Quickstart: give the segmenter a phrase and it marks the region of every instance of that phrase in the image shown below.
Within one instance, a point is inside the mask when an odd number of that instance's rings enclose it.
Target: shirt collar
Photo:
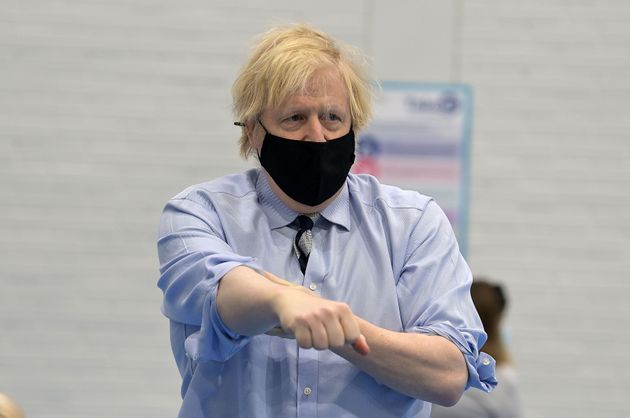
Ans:
[[[299,214],[285,205],[275,194],[272,190],[265,174],[259,168],[256,183],[256,191],[263,211],[269,220],[269,224],[273,230],[291,224]],[[324,209],[321,212],[322,217],[332,223],[339,225],[348,231],[351,225],[350,218],[348,185],[346,181],[340,194]]]

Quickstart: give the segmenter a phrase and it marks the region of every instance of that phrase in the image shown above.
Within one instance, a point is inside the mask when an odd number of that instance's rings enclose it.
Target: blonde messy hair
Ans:
[[[276,107],[292,94],[305,90],[317,70],[329,67],[336,68],[348,92],[351,118],[353,128],[356,132],[364,127],[370,119],[373,93],[373,80],[367,76],[365,60],[358,52],[338,43],[328,35],[304,24],[276,27],[263,34],[254,47],[251,55],[232,86],[233,109],[236,120],[242,123],[253,123],[266,108]],[[239,141],[241,157],[246,158],[253,152],[244,128]]]

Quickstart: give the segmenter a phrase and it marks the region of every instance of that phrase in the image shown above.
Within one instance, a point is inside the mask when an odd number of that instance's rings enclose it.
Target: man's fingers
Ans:
[[[335,320],[325,323],[326,331],[328,338],[328,343],[329,347],[340,347],[346,344],[346,338],[344,334],[343,328],[339,320],[335,319]]]
[[[347,343],[352,343],[358,339],[360,335],[360,331],[358,323],[351,311],[348,315],[341,315],[340,321],[343,331],[345,338],[344,344]]]
[[[308,349],[313,347],[311,332],[309,328],[301,326],[301,327],[296,328],[295,333],[294,332],[297,343],[300,347]]]
[[[266,334],[270,336],[281,337],[281,338],[290,339],[295,339],[295,335],[293,333],[284,331],[281,326],[277,326],[277,327],[272,328],[265,333]]]
[[[318,350],[323,350],[329,348],[329,340],[327,330],[327,328],[324,323],[318,320],[310,322],[310,326],[312,341],[312,347]]]
[[[360,333],[359,326],[348,305],[337,303],[333,305],[313,307],[318,312],[313,315],[297,317],[297,321],[288,327],[294,332],[287,332],[278,327],[267,332],[268,335],[289,338],[294,337],[300,347],[322,350],[334,347],[340,347],[346,344],[351,343],[356,352],[366,356],[370,349],[365,339]],[[317,295],[300,286],[285,280],[265,270],[263,274],[266,279],[277,284],[298,289],[317,299]]]
[[[368,355],[370,350],[369,346],[365,337],[361,334],[357,340],[353,343],[352,344],[353,349],[359,354],[364,356]]]
[[[346,342],[350,342],[354,350],[358,353],[364,356],[368,354],[370,350],[365,337],[361,333],[357,322],[352,314],[352,317],[342,316],[341,321],[344,331],[346,338]]]

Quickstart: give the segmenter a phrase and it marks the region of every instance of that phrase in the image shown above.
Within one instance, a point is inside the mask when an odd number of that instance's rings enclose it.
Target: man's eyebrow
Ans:
[[[308,108],[304,106],[295,105],[291,105],[293,106],[288,106],[282,109],[280,109],[279,113],[281,114],[298,113],[302,113]]]
[[[279,115],[284,116],[296,113],[307,113],[314,109],[319,113],[327,113],[333,111],[337,113],[346,114],[349,110],[345,110],[343,105],[335,104],[325,104],[320,106],[313,108],[309,106],[301,105],[291,105],[279,110],[277,113]]]
[[[295,105],[297,106],[289,106],[283,109],[281,109],[279,113],[283,114],[292,113],[308,113],[314,111],[318,112],[327,111],[332,109],[334,110],[338,108],[335,106],[315,106],[317,107]]]
[[[350,111],[339,105],[328,105],[326,106],[325,106],[320,109],[320,113],[328,113],[332,112],[341,115],[345,115]]]

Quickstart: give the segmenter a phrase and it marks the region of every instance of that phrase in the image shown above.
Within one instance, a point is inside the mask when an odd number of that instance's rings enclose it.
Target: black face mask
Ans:
[[[285,139],[271,134],[263,127],[266,133],[259,158],[261,164],[284,193],[296,201],[309,206],[317,206],[335,194],[343,185],[354,161],[355,141],[352,128],[345,136],[325,142],[317,142]]]

